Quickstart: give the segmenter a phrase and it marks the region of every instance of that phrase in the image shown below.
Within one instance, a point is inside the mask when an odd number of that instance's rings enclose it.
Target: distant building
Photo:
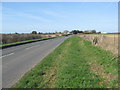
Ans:
[[[108,32],[103,32],[101,33],[106,34]]]
[[[62,33],[65,34],[69,34],[71,33],[67,30],[66,30]]]

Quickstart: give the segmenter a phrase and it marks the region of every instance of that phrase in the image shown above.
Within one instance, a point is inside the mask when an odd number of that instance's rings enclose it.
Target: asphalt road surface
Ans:
[[[0,58],[2,58],[2,88],[9,88],[13,85],[28,71],[32,68],[38,63],[46,56],[52,51],[65,40],[71,36],[67,36],[65,37],[60,37],[53,39],[46,40],[32,43],[21,45],[13,47],[7,48],[2,50],[2,56]]]

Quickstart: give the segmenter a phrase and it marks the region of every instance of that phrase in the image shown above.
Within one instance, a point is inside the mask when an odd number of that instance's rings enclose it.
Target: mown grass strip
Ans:
[[[13,86],[13,88],[117,88],[118,81],[117,77],[118,77],[117,69],[118,70],[117,58],[113,56],[113,54],[98,47],[92,46],[92,44],[90,42],[86,41],[79,37],[75,36],[68,39],[58,47],[51,53],[40,62],[37,66],[27,73],[25,75],[20,81]]]
[[[51,37],[49,38],[45,38],[35,39],[22,41],[12,43],[4,44],[0,44],[0,47],[12,45],[24,43],[35,41],[38,41],[48,39],[54,38],[56,37]]]

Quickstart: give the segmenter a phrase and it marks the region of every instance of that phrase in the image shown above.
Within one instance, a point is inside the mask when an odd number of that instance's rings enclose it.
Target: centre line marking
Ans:
[[[34,46],[26,48],[27,49],[29,49],[40,46],[41,45],[37,45],[35,46]]]
[[[15,53],[11,53],[0,57],[1,58],[12,55]]]

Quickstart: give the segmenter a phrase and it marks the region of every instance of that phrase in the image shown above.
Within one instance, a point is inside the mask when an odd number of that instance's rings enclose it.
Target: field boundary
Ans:
[[[21,45],[31,43],[35,42],[40,41],[51,39],[58,38],[56,37],[51,37],[49,38],[45,38],[35,39],[23,41],[11,43],[5,44],[4,43],[1,47],[0,45],[0,49],[4,49],[10,47]]]

